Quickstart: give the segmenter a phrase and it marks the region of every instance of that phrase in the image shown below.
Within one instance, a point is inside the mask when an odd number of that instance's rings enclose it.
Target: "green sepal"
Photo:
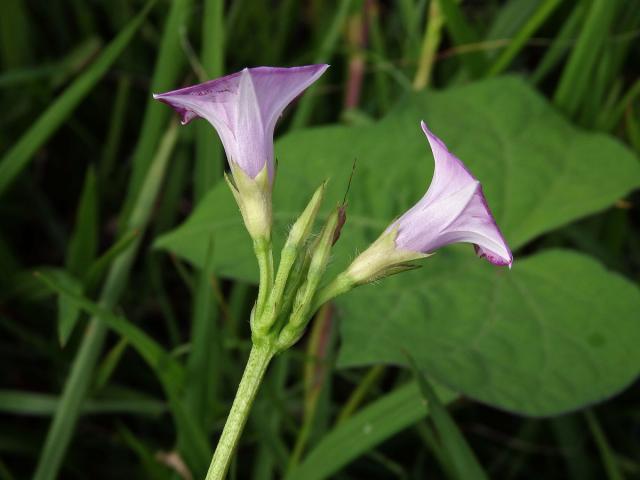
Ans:
[[[354,260],[344,273],[345,276],[351,280],[354,286],[369,283],[400,272],[416,268],[411,262],[431,256],[431,254],[426,254],[397,248],[395,241],[398,233],[397,228],[384,233],[370,246]]]
[[[285,350],[295,343],[303,333],[309,320],[309,316],[313,313],[311,310],[317,289],[324,274],[329,259],[335,233],[338,226],[338,210],[335,210],[329,217],[321,235],[317,242],[311,255],[306,278],[296,293],[288,322],[279,334],[276,346],[278,350]]]
[[[270,240],[271,236],[272,216],[272,186],[268,174],[268,170],[266,164],[255,178],[251,178],[239,167],[234,162],[230,162],[231,167],[232,179],[225,172],[225,179],[239,207],[246,227],[251,237],[254,239],[260,238]]]

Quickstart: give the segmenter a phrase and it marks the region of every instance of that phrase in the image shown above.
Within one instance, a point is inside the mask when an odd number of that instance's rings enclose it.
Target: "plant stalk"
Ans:
[[[274,349],[270,342],[264,342],[253,346],[233,403],[207,473],[206,480],[223,480],[225,477],[241,434],[245,425],[252,405],[267,368],[274,355]]]

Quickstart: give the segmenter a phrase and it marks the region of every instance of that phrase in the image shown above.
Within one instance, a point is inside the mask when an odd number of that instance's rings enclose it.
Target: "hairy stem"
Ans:
[[[310,311],[314,312],[328,301],[353,289],[355,285],[350,278],[343,273],[340,274],[332,281],[318,292],[316,294],[313,301],[313,304]]]
[[[206,477],[206,480],[220,480],[224,479],[241,434],[248,417],[250,410],[268,365],[275,354],[269,341],[253,346],[233,403]]]

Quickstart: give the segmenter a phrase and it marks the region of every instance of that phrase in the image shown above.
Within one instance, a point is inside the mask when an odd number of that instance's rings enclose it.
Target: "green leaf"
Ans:
[[[481,480],[488,480],[487,475],[460,431],[439,398],[434,389],[428,382],[411,357],[409,355],[409,362],[417,378],[421,393],[429,406],[432,420],[445,453],[450,460],[449,464],[453,469],[460,480],[472,479]]]
[[[156,0],[150,0],[138,16],[133,19],[104,50],[94,63],[72,83],[32,125],[31,127],[18,141],[0,160],[0,196],[18,174],[28,165],[34,154],[65,121],[74,109],[91,90],[127,46]]]
[[[381,442],[427,416],[427,410],[417,385],[412,382],[378,399],[333,429],[321,439],[317,445],[293,471],[287,475],[286,480],[318,480],[328,478],[359,456],[373,448]],[[456,397],[452,392],[439,388],[439,396],[447,403]]]
[[[540,253],[514,263],[513,271],[498,269],[486,263],[451,252],[438,254],[426,262],[425,269],[386,280],[384,285],[361,288],[340,301],[343,344],[339,363],[342,367],[384,362],[404,365],[403,348],[411,354],[425,373],[440,383],[483,402],[511,411],[531,415],[551,415],[579,408],[615,394],[635,380],[639,373],[640,351],[635,347],[640,341],[640,326],[637,321],[637,313],[640,309],[640,291],[624,278],[608,271],[589,257],[570,251],[555,250]]]

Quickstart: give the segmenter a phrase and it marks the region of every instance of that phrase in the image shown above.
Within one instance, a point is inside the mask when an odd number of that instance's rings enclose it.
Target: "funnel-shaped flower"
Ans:
[[[512,255],[489,209],[479,182],[467,169],[427,127],[422,121],[421,126],[430,144],[435,162],[433,179],[425,195],[411,208],[389,226],[380,238],[358,257],[353,262],[346,273],[356,283],[364,283],[410,267],[408,262],[429,254],[447,244],[462,242],[474,244],[477,254],[494,264],[511,266],[513,260]]]
[[[256,67],[197,85],[153,96],[154,98],[171,106],[181,115],[183,125],[197,117],[205,118],[217,131],[223,144],[231,169],[234,182],[230,186],[239,205],[249,232],[253,238],[270,236],[271,219],[271,188],[274,176],[273,136],[276,123],[286,106],[315,81],[329,65],[312,65],[290,68]]]
[[[266,165],[270,181],[274,176],[273,153],[273,134],[276,123],[286,106],[322,75],[329,65],[312,65],[303,67],[284,68],[266,67],[246,68],[240,72],[193,86],[165,93],[154,95],[154,98],[171,106],[181,115],[183,125],[197,117],[205,118],[216,129],[222,141],[230,164],[235,164],[251,178],[255,178]]]

